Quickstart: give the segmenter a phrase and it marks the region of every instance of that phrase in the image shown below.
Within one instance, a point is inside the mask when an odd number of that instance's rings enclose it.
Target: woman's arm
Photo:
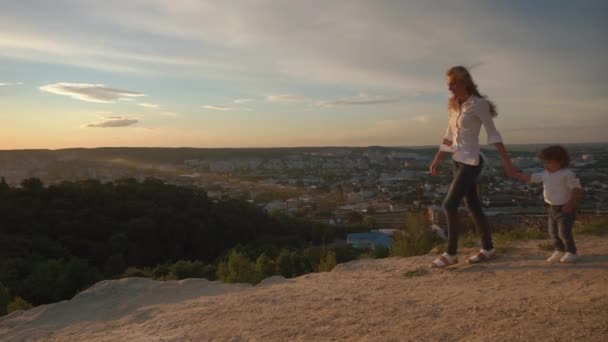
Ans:
[[[445,151],[444,151],[440,148],[437,152],[430,166],[430,171],[431,175],[436,176],[439,174],[439,166],[446,153]],[[445,138],[444,138],[442,142],[442,145],[450,146],[452,145],[452,141]]]
[[[436,177],[439,173],[439,166],[441,161],[446,153],[442,148],[444,146],[450,147],[453,143],[451,139],[452,139],[452,131],[451,122],[449,122],[444,135],[442,143],[433,160],[430,166],[430,174]]]
[[[499,153],[501,157],[506,176],[512,177],[515,175],[516,171],[513,165],[512,164],[511,159],[503,143],[501,142],[497,142],[499,143],[494,143],[494,145]]]

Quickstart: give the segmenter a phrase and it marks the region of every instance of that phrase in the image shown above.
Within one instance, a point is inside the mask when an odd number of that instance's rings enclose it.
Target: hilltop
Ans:
[[[294,279],[270,278],[255,287],[244,284],[224,284],[200,279],[160,282],[139,277],[100,282],[70,300],[13,313],[0,320],[0,339],[4,341],[38,340],[51,341],[125,341],[276,340],[338,340],[401,341],[439,340],[496,341],[571,340],[607,341],[608,334],[608,237],[579,236],[577,241],[582,255],[581,261],[575,265],[549,264],[544,260],[549,253],[538,248],[538,241],[517,242],[504,249],[500,257],[486,264],[474,265],[462,264],[451,269],[439,270],[427,268],[434,255],[412,257],[362,260],[339,265],[331,272],[309,274]],[[470,250],[461,250],[462,261]]]

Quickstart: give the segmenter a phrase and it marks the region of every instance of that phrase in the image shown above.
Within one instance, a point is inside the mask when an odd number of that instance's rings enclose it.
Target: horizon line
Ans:
[[[440,144],[430,144],[426,145],[350,145],[330,145],[308,146],[268,146],[246,147],[204,147],[182,146],[107,146],[85,147],[44,148],[26,148],[4,149],[0,149],[0,152],[13,151],[56,151],[82,149],[88,150],[103,149],[205,149],[210,150],[214,149],[235,150],[239,149],[243,150],[252,149],[304,149],[309,148],[313,149],[326,148],[430,148],[438,146]],[[608,140],[601,142],[577,142],[555,143],[550,142],[536,143],[516,143],[505,145],[509,146],[550,145],[587,145],[608,144]],[[482,148],[486,148],[490,145],[481,145]]]

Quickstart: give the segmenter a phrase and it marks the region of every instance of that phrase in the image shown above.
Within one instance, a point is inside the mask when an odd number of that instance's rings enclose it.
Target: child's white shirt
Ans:
[[[570,200],[572,188],[582,188],[579,180],[571,169],[563,168],[552,173],[545,170],[545,171],[538,173],[533,173],[531,176],[530,181],[534,183],[543,183],[543,194],[545,202],[551,205],[564,205]]]

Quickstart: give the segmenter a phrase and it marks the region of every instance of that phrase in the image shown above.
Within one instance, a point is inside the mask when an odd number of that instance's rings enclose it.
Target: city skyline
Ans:
[[[196,147],[284,147],[307,146],[417,146],[438,144],[447,124],[447,91],[443,72],[451,65],[468,65],[481,91],[497,103],[500,114],[495,121],[507,144],[606,142],[608,73],[602,62],[608,58],[608,47],[602,43],[608,31],[605,20],[608,4],[598,1],[576,3],[561,1],[527,3],[522,1],[447,3],[377,1],[283,3],[272,1],[236,1],[229,4],[197,1],[98,2],[61,0],[50,3],[42,1],[5,1],[0,12],[0,138],[0,149],[121,146]],[[479,141],[485,144],[485,131]]]

